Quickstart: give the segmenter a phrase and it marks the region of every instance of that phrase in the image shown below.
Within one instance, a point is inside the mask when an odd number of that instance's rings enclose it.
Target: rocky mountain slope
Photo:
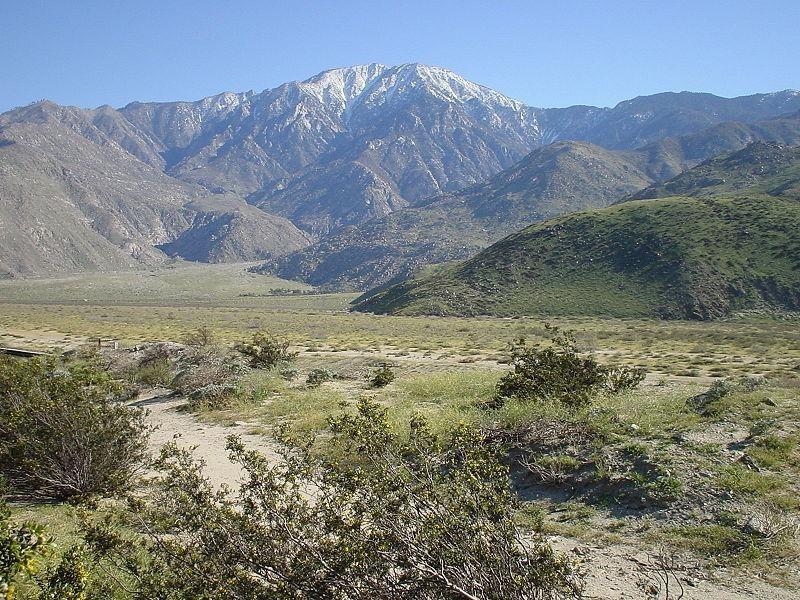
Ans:
[[[700,165],[672,181],[685,194],[696,195],[624,202],[605,209],[581,212],[531,226],[498,242],[466,261],[367,295],[356,305],[358,310],[392,314],[509,315],[538,313],[559,314],[595,314],[705,319],[719,317],[744,309],[800,310],[800,193],[800,155],[797,148],[755,143],[741,151]],[[718,195],[706,194],[709,172],[720,187]],[[725,189],[727,172],[739,180],[733,189]]]
[[[519,163],[491,178],[485,183],[454,194],[443,195],[343,231],[264,267],[286,278],[301,279],[316,285],[361,289],[377,286],[391,280],[405,277],[423,265],[465,258],[527,224],[567,212],[604,205],[640,189],[652,181],[641,158],[633,153],[612,152],[584,142],[558,142],[535,150]]]
[[[625,153],[636,145],[736,118],[744,123],[800,109],[800,93],[789,91],[730,99],[704,94],[663,94],[632,99],[610,109],[585,106],[554,109],[533,108],[442,68],[411,64],[392,67],[372,64],[327,71],[304,81],[291,82],[260,92],[224,93],[194,102],[132,103],[118,110],[107,106],[88,111],[41,102],[0,115],[4,171],[0,195],[4,215],[3,260],[7,272],[31,274],[91,268],[119,268],[164,258],[164,253],[194,260],[244,260],[278,256],[315,240],[357,256],[364,253],[341,244],[354,226],[378,227],[393,252],[411,243],[411,255],[419,255],[417,240],[430,246],[435,260],[464,255],[531,221],[569,210],[604,204],[647,184],[674,175],[685,166],[669,147],[652,151],[666,155],[655,174],[651,162]],[[475,222],[433,235],[424,231],[392,240],[394,221],[384,228],[375,221],[409,207],[422,210],[435,204],[461,218],[463,205]],[[421,256],[346,279],[358,285],[379,281],[432,259]],[[538,148],[542,151],[517,167],[519,181],[532,178],[533,162],[541,161],[539,181],[526,193],[524,184],[490,179]],[[480,194],[502,195],[502,201],[484,203],[471,188],[491,180]],[[374,251],[375,237],[360,231],[351,235]],[[587,140],[597,145],[567,144],[545,149],[544,145],[565,140]],[[403,231],[415,213],[405,213],[396,228]],[[438,222],[441,217],[424,212],[421,221]],[[310,275],[317,267],[305,265],[294,270]],[[455,245],[439,242],[456,235]],[[331,282],[330,274],[312,278]],[[622,152],[609,156],[607,148]]]
[[[630,149],[661,138],[693,132],[727,120],[751,122],[800,109],[800,93],[789,91],[728,99],[706,94],[670,93],[634,98],[611,109],[585,106],[551,109],[532,108],[486,87],[475,84],[446,69],[417,64],[394,66],[374,64],[329,70],[302,82],[292,82],[258,93],[227,93],[190,103],[131,103],[119,112],[158,148],[161,159],[156,163],[169,174],[216,191],[224,190],[247,196],[251,203],[287,218],[317,237],[382,216],[420,200],[477,184],[513,164],[535,148],[559,140],[585,140],[607,148]],[[150,156],[148,149],[137,146],[137,156]]]
[[[434,198],[341,232],[264,267],[282,276],[337,288],[365,289],[406,277],[421,266],[466,258],[492,243],[529,224],[575,211],[606,206],[657,181],[672,177],[701,160],[722,152],[739,149],[754,140],[775,140],[781,143],[800,143],[800,114],[795,114],[750,125],[735,122],[719,124],[694,134],[661,140],[632,151],[610,151],[584,142],[557,142],[535,150],[520,162],[483,183],[457,193]]]
[[[49,103],[41,103],[0,115],[0,274],[11,275],[133,268],[143,264],[158,264],[168,258],[157,246],[178,241],[202,222],[235,221],[205,242],[216,249],[201,256],[205,260],[242,260],[258,256],[267,257],[297,249],[308,243],[306,236],[287,220],[259,211],[233,195],[212,195],[205,189],[176,180],[132,156],[122,145],[142,142],[141,138],[125,132],[123,119],[105,109],[90,111],[62,107]],[[177,249],[173,255],[195,258],[200,250],[191,249],[189,254]],[[118,126],[114,135],[107,133],[109,115]],[[253,239],[250,247],[242,248],[241,238]],[[97,120],[107,120],[103,127],[96,126]]]
[[[499,93],[467,81],[444,69],[413,64],[393,67],[372,64],[328,71],[302,82],[291,82],[257,94],[226,94],[194,103],[132,104],[120,109],[125,118],[160,144],[166,172],[181,179],[194,182],[213,190],[225,190],[249,196],[251,203],[293,220],[308,231],[321,235],[337,227],[360,222],[445,190],[454,190],[479,181],[513,164],[540,141],[534,110]]]

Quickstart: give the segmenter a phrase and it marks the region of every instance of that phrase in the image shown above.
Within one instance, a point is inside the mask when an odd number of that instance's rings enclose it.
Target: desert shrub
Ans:
[[[0,598],[4,600],[12,600],[15,596],[16,581],[20,578],[34,574],[37,568],[37,560],[47,555],[51,548],[51,543],[44,534],[43,528],[38,524],[27,522],[20,525],[13,525],[10,520],[10,512],[2,499],[3,490],[0,488]]]
[[[376,388],[384,387],[391,383],[395,378],[395,374],[389,365],[383,365],[378,369],[377,369],[370,381],[371,387]]]
[[[625,390],[637,388],[644,379],[646,374],[644,370],[639,368],[618,368],[607,368],[605,371],[605,386],[610,393],[617,393]]]
[[[336,459],[311,451],[309,444],[287,446],[281,461],[274,465],[233,438],[228,443],[232,458],[243,467],[246,477],[238,492],[214,492],[189,454],[173,445],[163,451],[159,466],[165,476],[154,499],[139,506],[136,518],[144,522],[153,537],[132,539],[119,534],[120,529],[102,521],[88,526],[87,538],[97,552],[134,571],[138,597],[162,597],[166,589],[171,599],[218,598],[276,599],[287,598],[362,598],[427,599],[479,598],[500,600],[578,598],[580,585],[567,560],[556,556],[546,543],[536,537],[521,543],[513,521],[514,503],[506,470],[476,432],[458,427],[446,440],[432,435],[423,421],[412,421],[408,436],[398,436],[389,428],[386,411],[376,404],[363,401],[355,414],[345,414],[333,419],[328,433],[339,451]]]
[[[239,356],[221,352],[211,347],[204,347],[185,354],[179,364],[178,370],[172,384],[173,389],[186,397],[188,403],[191,408],[223,408],[236,395],[240,378],[248,369]]]
[[[768,382],[765,377],[756,375],[746,375],[737,380],[738,387],[740,391],[750,393],[767,386]]]
[[[291,368],[282,369],[280,372],[281,377],[287,381],[293,381],[297,378],[299,374],[299,370],[296,368],[291,367]]]
[[[736,379],[722,379],[714,381],[706,391],[689,399],[688,403],[691,408],[702,415],[710,417],[718,416],[725,411],[724,400],[736,393],[751,393],[766,385],[766,379],[762,377],[749,376]]]
[[[157,359],[159,360],[150,361],[140,366],[132,373],[131,380],[134,383],[147,386],[167,386],[171,383],[173,375],[172,369],[172,365],[168,359]]]
[[[314,368],[309,373],[305,382],[310,386],[315,387],[320,385],[325,382],[334,380],[337,376],[335,372],[329,369],[323,368]]]
[[[173,369],[174,357],[169,347],[164,344],[154,344],[145,348],[136,363],[130,367],[127,373],[127,379],[135,384],[151,386],[168,386],[171,382],[174,375]]]
[[[183,340],[184,344],[191,347],[204,348],[215,345],[216,341],[216,338],[213,331],[209,328],[205,326],[201,326],[195,330],[185,334]]]
[[[33,359],[25,361],[2,359],[0,363],[0,462],[0,472],[15,491],[56,499],[111,494],[127,488],[146,458],[148,429],[144,421],[143,411],[126,406],[117,400],[124,388],[96,365],[82,363],[62,366],[52,359]]]
[[[508,398],[514,397],[523,400],[550,401],[577,408],[589,404],[596,393],[604,388],[611,392],[617,392],[634,387],[644,379],[643,370],[624,367],[610,368],[599,364],[595,359],[582,357],[578,354],[573,337],[567,333],[561,333],[555,328],[547,327],[554,332],[551,345],[543,348],[528,346],[522,338],[512,346],[511,353],[513,370],[498,382],[494,398],[484,405],[489,408],[501,407]]]
[[[236,349],[245,356],[249,358],[251,366],[255,368],[271,368],[281,363],[288,362],[294,359],[298,354],[289,351],[289,342],[266,332],[261,331],[254,334],[252,338],[249,342],[236,344]]]

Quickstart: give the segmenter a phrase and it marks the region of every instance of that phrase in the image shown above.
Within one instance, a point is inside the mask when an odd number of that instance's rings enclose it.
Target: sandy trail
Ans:
[[[577,560],[586,575],[585,600],[644,600],[648,598],[667,600],[664,590],[656,597],[647,595],[639,584],[645,580],[644,573],[654,574],[649,553],[641,549],[622,544],[604,546],[586,543],[571,538],[555,537],[549,540],[553,548]],[[679,569],[673,573],[680,581],[683,591],[682,600],[797,600],[799,591],[775,586],[756,577],[748,577],[722,568],[713,573],[701,568],[693,560],[679,560]],[[670,577],[670,600],[678,599],[681,590],[675,578]],[[657,553],[658,549],[653,547],[651,554]],[[650,577],[650,584],[656,580]]]
[[[172,395],[169,389],[154,389],[143,392],[132,405],[148,409],[147,421],[156,428],[150,438],[150,450],[156,456],[163,446],[174,440],[180,448],[193,449],[194,456],[205,462],[204,473],[215,488],[224,483],[233,488],[237,487],[242,478],[242,468],[230,462],[225,446],[227,437],[231,435],[239,435],[247,448],[258,450],[267,457],[279,461],[279,456],[274,445],[268,438],[248,433],[249,428],[244,426],[225,426],[204,423],[198,420],[190,413],[180,410],[186,403],[184,398]]]

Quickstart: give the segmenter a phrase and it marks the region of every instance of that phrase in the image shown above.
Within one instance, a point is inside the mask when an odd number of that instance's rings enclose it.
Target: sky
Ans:
[[[458,0],[333,1],[117,0],[0,0],[0,111],[45,98],[64,104],[91,107],[106,104],[119,107],[131,101],[193,100],[224,91],[260,91],[290,80],[302,80],[329,68],[376,62],[392,65],[415,62],[446,67],[471,80],[493,88],[533,106],[550,107],[583,104],[611,106],[627,98],[664,91],[705,91],[726,96],[800,88],[800,0],[612,0],[486,1]]]

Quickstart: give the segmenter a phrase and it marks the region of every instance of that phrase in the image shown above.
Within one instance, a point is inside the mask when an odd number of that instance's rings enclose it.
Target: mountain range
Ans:
[[[634,150],[610,150],[585,142],[556,142],[536,149],[516,164],[480,184],[455,193],[432,198],[325,238],[306,248],[270,262],[263,268],[290,279],[302,279],[315,285],[347,289],[366,289],[403,279],[422,266],[467,258],[494,242],[532,223],[576,211],[607,206],[654,183],[672,177],[704,159],[741,148],[754,141],[761,140],[793,144],[800,143],[800,112],[753,124],[725,122],[692,134],[659,140]]]
[[[729,99],[683,91],[636,98],[610,108],[583,106],[544,109],[532,107],[438,67],[411,64],[392,67],[373,64],[327,71],[304,81],[287,83],[261,92],[224,93],[194,102],[132,103],[118,109],[106,106],[88,110],[41,101],[0,115],[0,273],[12,276],[139,267],[177,259],[217,262],[265,259],[279,273],[330,285],[364,287],[400,277],[423,264],[462,257],[531,222],[573,210],[606,204],[672,176],[700,160],[759,138],[793,142],[796,120],[774,118],[800,111],[800,92],[788,91]],[[715,130],[719,133],[704,140],[689,140],[685,136]],[[442,217],[462,224],[439,227]]]
[[[438,268],[398,284],[366,295],[355,305],[358,310],[391,314],[490,315],[558,314],[705,319],[723,317],[745,309],[800,311],[800,172],[800,148],[757,141],[736,152],[711,159],[663,183],[648,188],[613,206],[570,214],[522,229],[461,263]]]

